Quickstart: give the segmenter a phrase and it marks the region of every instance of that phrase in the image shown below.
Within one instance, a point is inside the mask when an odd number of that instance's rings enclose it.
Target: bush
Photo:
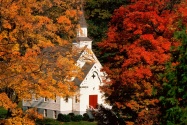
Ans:
[[[75,115],[74,113],[70,113],[69,112],[68,116],[69,114],[71,121],[72,119]]]
[[[63,114],[59,114],[57,120],[63,122],[70,122],[71,120],[71,119],[70,115]]]
[[[76,115],[73,113],[69,113],[68,115],[73,117],[74,116]]]
[[[87,113],[84,113],[83,115],[83,119],[84,121],[88,121],[89,119],[89,117]]]
[[[104,106],[100,105],[97,112],[95,112],[95,120],[96,120],[98,125],[121,125],[125,124],[124,120],[122,119],[124,118],[122,118],[113,111],[112,110],[112,109],[105,108]]]
[[[83,117],[82,115],[76,115],[72,117],[72,121],[78,122],[82,121]]]
[[[63,114],[59,113],[57,119],[58,121],[62,121],[61,120],[63,116]]]
[[[88,122],[89,121],[90,122],[94,122],[94,118],[89,118]]]

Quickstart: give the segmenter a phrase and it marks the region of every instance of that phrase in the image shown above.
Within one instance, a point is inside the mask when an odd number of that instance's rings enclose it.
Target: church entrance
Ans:
[[[89,106],[92,106],[93,108],[97,108],[98,100],[98,95],[89,95]]]

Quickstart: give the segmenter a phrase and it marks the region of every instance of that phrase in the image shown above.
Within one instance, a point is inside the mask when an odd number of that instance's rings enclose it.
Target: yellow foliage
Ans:
[[[0,93],[0,107],[4,107],[6,109],[10,108],[11,109],[16,107],[17,105],[11,101],[8,97],[6,93]]]
[[[28,110],[27,111],[23,113],[21,109],[18,108],[14,110],[13,113],[13,117],[7,119],[3,121],[3,124],[6,125],[35,125],[35,120],[38,119],[43,119],[43,116],[42,115],[37,113],[36,109],[33,108]]]
[[[76,1],[48,0],[19,0],[15,1],[7,0],[0,0],[1,19],[0,46],[0,60],[0,106],[1,106],[12,111],[12,116],[5,120],[5,124],[28,125],[33,125],[36,117],[41,117],[33,111],[22,112],[22,110],[17,108],[17,103],[25,99],[31,99],[34,92],[38,97],[44,97],[47,95],[48,98],[54,98],[54,95],[61,96],[73,95],[76,91],[76,87],[73,83],[69,81],[72,77],[80,77],[79,68],[74,65],[74,61],[72,61],[71,54],[71,49],[67,50],[68,55],[61,53],[46,54],[46,53],[42,51],[46,48],[55,47],[53,48],[60,46],[66,48],[66,45],[70,45],[74,36],[76,36],[76,29],[78,20],[77,13],[77,6],[79,6]],[[52,11],[54,7],[60,10],[55,13],[55,18],[47,13],[45,12],[49,10]]]

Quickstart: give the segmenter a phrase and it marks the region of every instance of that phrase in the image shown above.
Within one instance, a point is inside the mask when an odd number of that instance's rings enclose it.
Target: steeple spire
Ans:
[[[84,0],[81,0],[81,11],[82,13],[80,17],[79,23],[81,27],[87,27],[87,25],[84,14],[83,1]]]
[[[81,12],[82,12],[79,18],[79,22],[80,28],[79,27],[77,37],[87,37],[87,25],[86,20],[84,14],[83,1],[84,0],[81,0]]]

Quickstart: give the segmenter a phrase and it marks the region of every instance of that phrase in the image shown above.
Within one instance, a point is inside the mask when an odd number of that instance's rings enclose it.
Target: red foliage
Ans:
[[[170,59],[170,49],[171,45],[176,45],[177,42],[172,39],[174,32],[176,28],[176,21],[179,17],[176,12],[173,12],[172,8],[166,8],[173,1],[167,0],[136,0],[133,4],[123,7],[123,6],[116,10],[113,15],[109,27],[107,35],[108,37],[99,44],[99,47],[103,49],[103,55],[110,52],[110,56],[106,56],[104,69],[110,78],[110,84],[105,84],[102,88],[108,101],[117,109],[123,113],[125,118],[128,123],[134,122],[136,124],[158,124],[157,116],[155,113],[159,114],[159,107],[157,106],[158,100],[155,96],[158,93],[160,86],[158,75],[164,71],[164,63]],[[178,10],[181,11],[187,10],[183,7]],[[182,16],[186,16],[183,11]],[[156,88],[158,91],[154,91]],[[149,120],[149,123],[145,122]]]

